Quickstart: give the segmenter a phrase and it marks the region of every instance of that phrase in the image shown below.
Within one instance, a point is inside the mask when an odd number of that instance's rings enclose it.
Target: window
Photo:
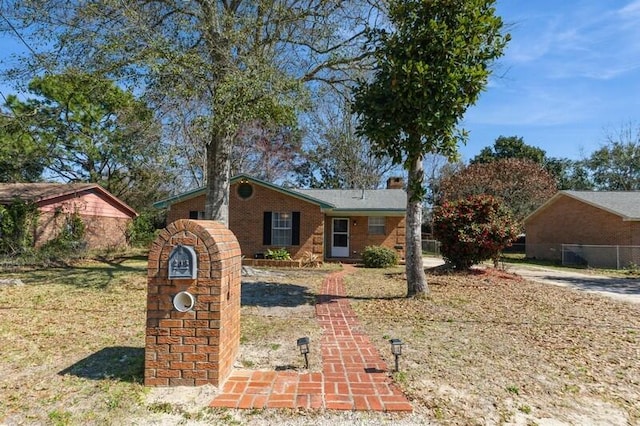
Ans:
[[[263,217],[263,245],[268,246],[295,246],[300,245],[300,212],[270,212],[266,211]]]
[[[189,219],[202,220],[204,220],[205,216],[205,212],[203,211],[190,211],[189,214]]]
[[[368,231],[369,235],[385,235],[385,217],[368,217]]]
[[[238,185],[237,189],[237,193],[240,198],[244,200],[248,199],[252,196],[253,192],[253,188],[251,184],[244,182],[243,182]]]
[[[291,219],[292,217],[290,213],[272,212],[272,245],[279,246],[291,246],[292,226]]]

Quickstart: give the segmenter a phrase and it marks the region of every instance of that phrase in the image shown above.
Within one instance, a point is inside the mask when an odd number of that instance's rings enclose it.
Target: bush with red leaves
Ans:
[[[487,259],[497,259],[501,250],[510,245],[517,235],[518,229],[507,208],[493,196],[479,195],[452,202],[445,202],[434,210],[434,237],[441,242],[441,252],[443,257],[457,269],[464,270]]]

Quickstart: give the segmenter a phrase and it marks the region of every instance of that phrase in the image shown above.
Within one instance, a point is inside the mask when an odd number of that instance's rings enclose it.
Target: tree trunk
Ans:
[[[232,140],[228,137],[213,135],[211,141],[206,147],[207,163],[205,215],[206,219],[219,221],[228,227],[229,223],[230,158],[230,154],[232,146]]]
[[[421,228],[422,222],[422,209],[421,196],[424,177],[424,173],[422,161],[422,156],[418,154],[417,158],[407,160],[408,168],[408,174],[406,224],[406,259],[407,297],[424,297],[428,292],[427,280],[425,275],[422,254]]]

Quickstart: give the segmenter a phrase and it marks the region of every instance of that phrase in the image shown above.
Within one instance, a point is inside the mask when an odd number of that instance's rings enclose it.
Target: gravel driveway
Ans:
[[[584,291],[602,294],[612,298],[633,303],[640,303],[640,279],[636,278],[622,278],[618,277],[614,278],[606,276],[581,273],[568,270],[562,270],[530,265],[506,264],[506,270],[521,276],[529,280],[542,283],[568,287]],[[429,257],[424,258],[425,267],[432,267],[440,265],[444,263],[441,258]]]

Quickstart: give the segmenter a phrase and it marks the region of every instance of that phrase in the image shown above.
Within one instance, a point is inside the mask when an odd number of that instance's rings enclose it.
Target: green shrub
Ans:
[[[136,247],[147,247],[154,241],[157,236],[157,228],[162,228],[161,223],[163,219],[159,217],[157,213],[148,211],[142,213],[131,221],[127,229],[127,240],[130,245]]]
[[[31,231],[37,223],[39,214],[36,204],[25,202],[17,199],[7,206],[0,206],[0,254],[12,256],[24,254],[30,252],[33,247],[33,232]]]
[[[289,252],[284,248],[279,248],[281,249],[276,249],[272,250],[268,249],[266,252],[265,257],[266,259],[281,260],[291,260],[291,257]]]
[[[73,258],[82,257],[86,252],[86,242],[84,239],[86,231],[86,227],[79,214],[73,213],[67,215],[65,219],[65,223],[60,232],[56,237],[43,244],[38,251],[38,256],[43,259],[60,260],[67,260]]]
[[[385,268],[397,265],[398,263],[398,256],[395,251],[386,247],[378,246],[366,246],[362,254],[363,260],[365,267],[370,268]]]

